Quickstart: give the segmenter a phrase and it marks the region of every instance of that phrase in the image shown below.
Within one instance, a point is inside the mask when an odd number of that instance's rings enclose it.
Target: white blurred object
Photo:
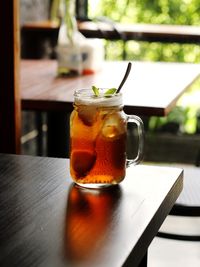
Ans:
[[[75,31],[73,35],[73,42],[69,41],[66,33],[67,29],[64,23],[60,28],[58,40],[57,53],[58,69],[58,73],[63,74],[67,73],[72,71],[80,75],[83,74],[90,74],[95,72],[101,69],[104,58],[104,48],[103,41],[99,39],[88,39],[83,36],[79,31]]]

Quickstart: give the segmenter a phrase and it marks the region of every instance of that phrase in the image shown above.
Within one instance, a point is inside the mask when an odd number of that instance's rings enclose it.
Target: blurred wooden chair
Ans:
[[[195,217],[199,217],[200,219],[200,170],[199,165],[195,166],[189,165],[183,165],[178,164],[174,165],[180,167],[184,169],[184,183],[183,190],[180,195],[175,204],[170,212],[169,216]],[[188,232],[180,233],[172,233],[167,230],[167,228],[164,232],[162,229],[158,232],[157,236],[160,237],[177,240],[192,241],[200,241],[200,231],[196,234],[186,233]],[[179,224],[175,226],[176,229],[181,228],[181,224],[180,226]],[[196,228],[200,229],[200,225]],[[190,229],[189,229],[189,231],[191,230],[191,233],[193,229]]]
[[[0,1],[0,34],[1,38],[0,47],[0,153],[20,153],[20,142],[21,118],[21,114],[19,84],[19,66],[20,54],[19,21],[19,0],[8,0],[6,1]]]

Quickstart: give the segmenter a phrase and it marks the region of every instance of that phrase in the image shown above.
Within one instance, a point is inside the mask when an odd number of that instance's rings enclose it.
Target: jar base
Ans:
[[[82,188],[95,189],[104,189],[116,186],[119,184],[117,183],[110,184],[106,183],[92,183],[94,184],[88,183],[77,183],[75,182],[76,185],[82,187]]]

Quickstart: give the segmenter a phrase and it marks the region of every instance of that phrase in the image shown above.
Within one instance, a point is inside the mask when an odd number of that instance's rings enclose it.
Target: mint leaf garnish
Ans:
[[[104,96],[107,96],[115,94],[117,90],[116,88],[111,88],[107,90],[104,94]]]
[[[95,95],[95,96],[99,96],[100,92],[99,94],[99,90],[96,86],[92,86],[92,89]]]
[[[116,93],[117,91],[117,89],[115,88],[111,88],[107,90],[103,95],[105,97],[110,97]],[[100,90],[99,92],[100,89],[95,86],[92,86],[92,90],[93,90],[95,96],[98,97],[100,94]]]

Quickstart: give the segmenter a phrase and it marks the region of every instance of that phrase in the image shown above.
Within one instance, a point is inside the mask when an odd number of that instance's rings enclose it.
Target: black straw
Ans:
[[[129,62],[127,67],[126,72],[123,79],[120,84],[116,92],[117,93],[119,93],[122,87],[127,79],[131,69],[132,65],[132,64],[133,63]]]

